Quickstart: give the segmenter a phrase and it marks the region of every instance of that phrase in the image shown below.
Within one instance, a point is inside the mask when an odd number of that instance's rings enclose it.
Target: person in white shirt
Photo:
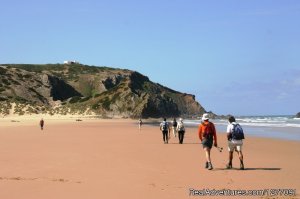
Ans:
[[[139,129],[140,131],[143,123],[141,118],[140,118],[138,123],[139,125]]]
[[[178,133],[179,143],[179,144],[183,144],[183,141],[185,132],[185,128],[183,123],[183,119],[181,118],[180,117],[178,124],[177,122],[177,126],[176,129]]]
[[[238,131],[235,129],[239,128],[242,129],[240,125],[238,124],[233,116],[230,116],[228,120],[229,122],[229,123],[227,127],[227,133],[228,145],[229,157],[229,161],[227,165],[226,166],[227,169],[231,169],[232,168],[233,152],[236,151],[238,153],[240,161],[240,169],[243,170],[244,170],[243,154],[242,152],[243,140],[241,139],[244,139],[243,131],[241,129],[242,135],[242,137],[234,136],[236,135],[235,131]]]

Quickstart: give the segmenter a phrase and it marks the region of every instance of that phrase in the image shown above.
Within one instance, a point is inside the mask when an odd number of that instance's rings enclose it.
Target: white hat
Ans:
[[[204,113],[202,117],[202,119],[203,121],[208,120],[209,120],[209,114],[208,113]]]
[[[179,121],[183,121],[182,117],[181,119],[180,117]]]

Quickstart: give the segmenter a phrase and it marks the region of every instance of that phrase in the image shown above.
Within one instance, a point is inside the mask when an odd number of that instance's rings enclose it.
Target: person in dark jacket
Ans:
[[[162,132],[163,136],[163,140],[165,144],[168,144],[168,142],[170,135],[170,130],[168,122],[167,123],[166,119],[165,117],[163,121],[160,125],[160,129]]]
[[[43,130],[44,126],[44,122],[43,117],[40,121],[40,124],[39,122],[41,130]]]

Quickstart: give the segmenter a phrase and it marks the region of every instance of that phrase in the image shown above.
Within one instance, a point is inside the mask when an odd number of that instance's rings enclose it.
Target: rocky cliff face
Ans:
[[[296,118],[300,118],[300,113],[299,111],[296,115]]]
[[[69,65],[52,64],[46,65],[31,65],[0,65],[0,112],[3,116],[8,114],[12,103],[16,104],[15,114],[38,113],[63,114],[94,114],[109,117],[130,117],[134,118],[141,117],[146,118],[189,116],[202,114],[205,110],[199,103],[195,101],[195,96],[178,92],[155,83],[151,82],[148,77],[134,71],[109,68],[80,65],[79,64]]]

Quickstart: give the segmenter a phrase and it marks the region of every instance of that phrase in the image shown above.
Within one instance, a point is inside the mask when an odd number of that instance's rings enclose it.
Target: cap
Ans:
[[[203,121],[208,120],[209,120],[209,114],[208,113],[204,113],[202,117],[202,119]]]

